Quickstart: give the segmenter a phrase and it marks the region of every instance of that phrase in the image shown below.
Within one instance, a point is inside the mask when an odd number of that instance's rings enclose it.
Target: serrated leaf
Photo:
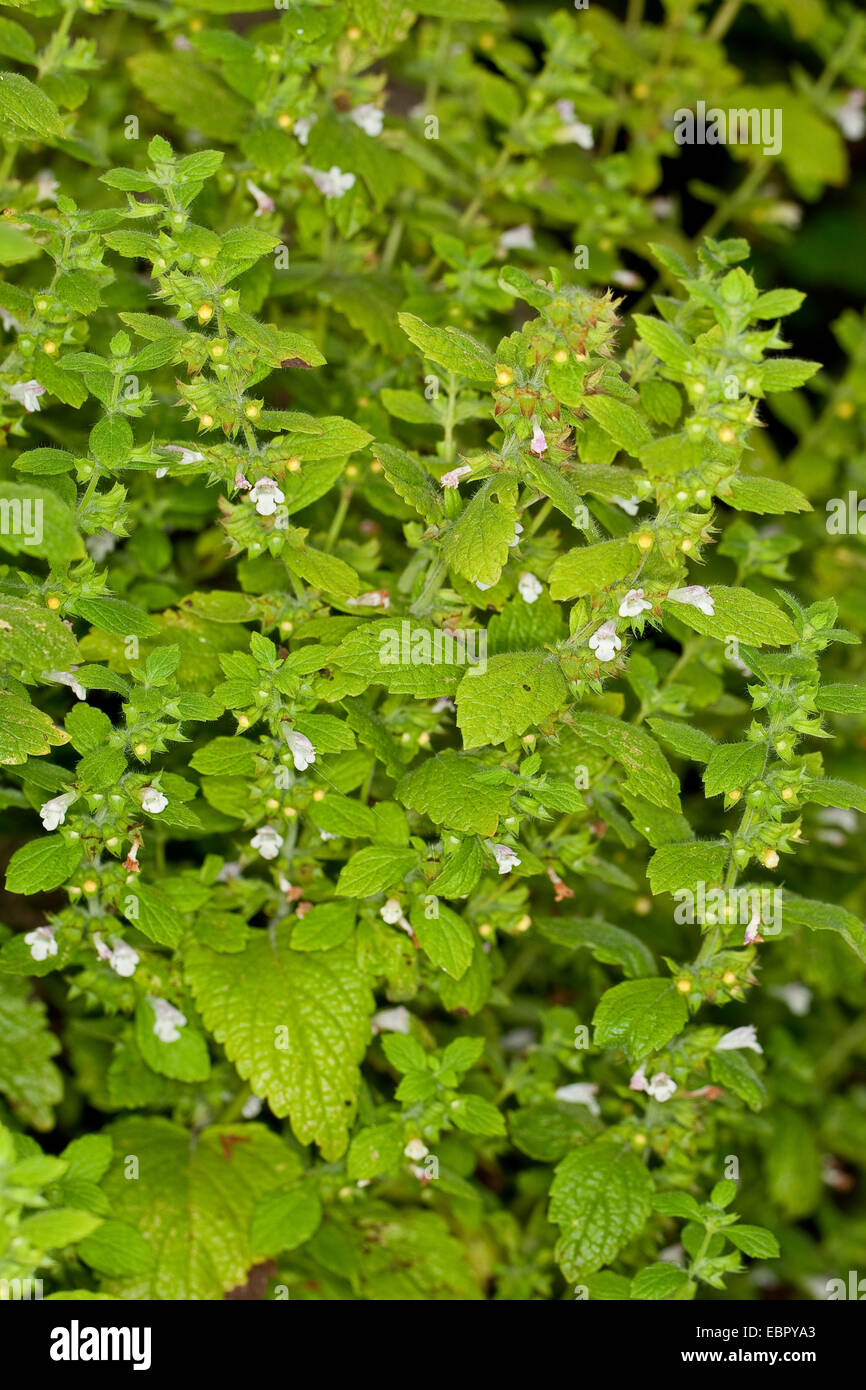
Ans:
[[[418,866],[419,858],[417,851],[412,849],[397,849],[375,845],[357,851],[342,868],[335,891],[341,896],[364,898],[381,892],[400,883],[405,876]]]
[[[618,926],[592,918],[566,916],[561,918],[539,917],[535,919],[535,924],[545,938],[557,945],[569,950],[588,949],[595,959],[603,963],[620,966],[629,977],[651,976],[656,968],[654,957],[648,947],[634,934]]]
[[[593,594],[623,579],[640,564],[639,553],[635,545],[628,539],[616,539],[593,545],[572,548],[558,558],[553,565],[550,578],[550,593],[554,600],[577,598]]]
[[[436,901],[433,905],[435,912],[427,917],[424,901],[414,903],[410,916],[410,921],[422,949],[434,965],[443,970],[455,980],[461,979],[470,965],[474,950],[474,935],[468,924],[455,912],[444,903]]]
[[[593,1020],[596,1046],[619,1046],[625,1049],[632,1062],[639,1063],[665,1046],[686,1025],[688,1014],[685,999],[672,979],[649,978],[625,982],[606,991],[595,1011]]]
[[[398,321],[405,334],[427,359],[445,370],[459,374],[473,381],[488,383],[495,378],[495,360],[490,350],[467,333],[451,327],[440,328],[429,325],[413,314],[402,312],[398,315]]]
[[[566,1278],[572,1283],[612,1262],[620,1251],[645,1225],[651,1210],[652,1180],[645,1166],[624,1144],[601,1138],[570,1153],[558,1164],[550,1191],[549,1219],[559,1225],[561,1233],[556,1249],[556,1256]]]
[[[698,633],[725,641],[732,636],[749,645],[777,647],[798,641],[796,631],[787,615],[769,600],[747,589],[713,585],[711,590],[715,607],[714,616],[709,616],[692,605],[667,601],[663,607],[666,615],[677,619]]]
[[[726,865],[730,849],[726,844],[698,841],[692,841],[684,844],[667,844],[656,850],[648,866],[647,875],[654,893],[694,890],[699,881],[710,885],[719,881]]]
[[[614,758],[626,771],[628,784],[634,793],[656,806],[679,812],[679,781],[653,738],[645,729],[604,715],[581,713],[575,716],[574,725],[576,732],[585,740]]]
[[[710,755],[703,775],[705,795],[710,797],[736,789],[741,790],[761,774],[766,756],[766,746],[758,743],[742,743],[717,745]]]
[[[82,850],[80,844],[66,842],[58,833],[29,841],[16,850],[9,862],[6,871],[5,887],[8,892],[27,895],[42,891],[49,891],[58,887],[69,878],[80,862]]]
[[[516,537],[517,514],[515,509],[517,490],[515,481],[507,477],[496,475],[483,482],[459,515],[443,533],[441,540],[441,554],[451,569],[469,581],[491,586],[497,582],[508,557],[509,549]]]

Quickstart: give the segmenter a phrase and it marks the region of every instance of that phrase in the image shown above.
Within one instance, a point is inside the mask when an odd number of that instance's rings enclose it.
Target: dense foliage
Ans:
[[[0,1293],[40,1278],[45,1296],[186,1299],[562,1299],[816,1298],[866,1263],[866,994],[859,815],[866,811],[862,632],[866,592],[857,489],[865,477],[866,328],[858,309],[863,271],[836,247],[862,201],[848,164],[864,133],[866,21],[842,0],[501,5],[497,0],[277,0],[36,0],[5,5],[0,22],[2,449],[0,456],[0,790],[6,870],[0,942]],[[778,112],[780,146],[678,144],[674,113],[698,104]]]

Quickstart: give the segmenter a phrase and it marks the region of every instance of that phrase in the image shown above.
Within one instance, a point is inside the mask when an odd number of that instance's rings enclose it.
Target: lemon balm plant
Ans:
[[[759,158],[718,207],[693,245],[658,201],[662,156],[676,156],[669,112],[704,93],[735,94],[745,75],[716,61],[737,6],[674,5],[660,26],[607,10],[511,16],[491,0],[386,4],[139,8],[41,1],[0,22],[4,280],[0,741],[8,856],[0,962],[1,1288],[39,1278],[48,1296],[217,1299],[237,1287],[295,1299],[680,1299],[754,1295],[769,1280],[802,1297],[861,1257],[863,1215],[842,1223],[866,1114],[849,1072],[862,1053],[865,943],[848,848],[828,875],[819,836],[866,808],[863,769],[832,753],[862,715],[856,603],[790,561],[812,545],[820,491],[806,464],[813,448],[831,478],[862,387],[856,365],[835,384],[791,351],[783,321],[803,306],[802,292],[763,286],[732,217],[772,248],[786,206],[847,175],[837,109],[863,66],[861,31],[832,6],[815,10],[816,78],[771,99],[812,141],[802,160]]]

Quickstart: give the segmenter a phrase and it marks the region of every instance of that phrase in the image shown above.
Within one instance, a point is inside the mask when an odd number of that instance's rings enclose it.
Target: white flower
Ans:
[[[812,1000],[812,991],[801,982],[791,982],[785,985],[771,987],[770,992],[785,1002],[792,1013],[797,1017],[803,1017],[809,1013]]]
[[[73,672],[61,671],[51,671],[46,673],[46,679],[53,680],[70,688],[79,700],[86,700],[86,690],[75,677]]]
[[[276,858],[284,842],[283,838],[278,831],[268,824],[260,827],[250,842],[251,847],[257,850],[262,858],[269,860]]]
[[[155,1019],[153,1026],[153,1034],[164,1043],[169,1043],[179,1040],[180,1036],[179,1029],[186,1025],[187,1020],[184,1014],[165,1000],[148,994],[146,998],[154,1013]]]
[[[260,216],[265,213],[270,213],[274,211],[275,207],[274,199],[255,184],[252,180],[248,179],[245,186],[256,202],[256,211],[255,216]]]
[[[13,329],[20,331],[22,327],[21,323],[10,313],[0,305],[0,321],[5,332],[8,332]]]
[[[509,548],[512,548],[518,545],[520,541],[520,537],[524,530],[523,525],[516,521],[515,526],[515,531],[513,539],[508,542]]]
[[[351,606],[374,607],[383,607],[388,608],[390,604],[390,595],[388,590],[377,590],[366,592],[355,597],[346,598],[346,605]]]
[[[636,515],[639,507],[639,499],[635,497],[627,499],[617,496],[613,496],[612,501],[630,516]]]
[[[565,99],[559,99],[555,104],[555,108],[563,123],[568,124],[575,120],[575,111],[574,104],[571,100]]]
[[[41,806],[39,814],[46,831],[53,831],[64,823],[66,812],[76,800],[78,795],[75,791],[58,796],[48,801]]]
[[[256,511],[263,516],[269,516],[275,513],[277,505],[284,502],[285,496],[274,479],[267,477],[263,477],[254,484],[249,494],[250,498],[255,505]]]
[[[746,1025],[732,1030],[723,1035],[713,1050],[751,1050],[762,1054],[763,1050],[757,1039],[755,1025]]]
[[[618,610],[619,616],[624,618],[637,617],[642,611],[651,609],[652,605],[644,597],[644,592],[642,588],[630,590],[620,604]]]
[[[420,1161],[427,1156],[428,1152],[426,1145],[418,1138],[412,1138],[406,1145],[403,1151],[405,1156],[416,1162]]]
[[[165,809],[168,804],[168,799],[158,788],[152,787],[146,787],[142,790],[141,797],[141,803],[144,810],[150,814],[159,814]]]
[[[228,861],[223,864],[216,877],[216,882],[223,883],[229,883],[233,880],[240,877],[242,872],[239,861]]]
[[[517,854],[510,846],[487,840],[487,844],[493,854],[497,864],[499,875],[510,873],[511,869],[520,865],[521,861]]]
[[[589,639],[589,648],[596,652],[597,658],[600,662],[608,662],[614,660],[617,652],[621,649],[622,643],[615,630],[615,620],[611,619],[596,630]]]
[[[563,99],[556,102],[556,109],[565,128],[561,138],[565,143],[576,143],[586,150],[592,149],[594,143],[592,126],[579,121],[576,117],[573,101]]]
[[[204,456],[201,452],[184,447],[186,446],[166,445],[161,445],[161,451],[176,453],[182,455],[178,461],[181,465],[187,465],[204,461]]]
[[[586,1106],[594,1116],[600,1115],[600,1107],[595,1097],[599,1088],[597,1084],[589,1083],[573,1083],[557,1088],[554,1094],[557,1100]]]
[[[855,88],[849,92],[845,103],[833,112],[833,117],[848,141],[855,142],[861,140],[866,132],[866,112],[864,112],[864,102],[866,102],[866,93],[861,89]]]
[[[85,538],[85,546],[90,557],[98,564],[102,563],[115,548],[117,543],[117,538],[111,533],[106,530],[101,530],[95,534]]]
[[[527,222],[505,230],[500,234],[499,245],[503,250],[521,249],[533,250],[536,244],[532,227]]]
[[[644,283],[642,277],[635,272],[626,268],[614,270],[611,274],[611,278],[612,282],[626,289],[637,289]]]
[[[369,136],[376,137],[381,133],[384,121],[384,111],[380,108],[371,103],[365,103],[353,109],[350,113],[351,120]]]
[[[454,489],[458,489],[461,478],[471,473],[473,469],[468,465],[464,465],[451,470],[442,475],[440,480],[440,484],[443,488]]]
[[[401,921],[403,914],[402,906],[398,899],[390,897],[380,909],[380,915],[385,922],[390,925],[394,925]]]
[[[334,165],[327,171],[315,170],[309,166],[305,166],[317,188],[324,194],[327,199],[340,198],[355,185],[356,178],[354,173],[341,171],[338,166]]]
[[[534,574],[530,572],[524,572],[519,575],[518,588],[520,595],[527,604],[533,604],[541,595],[543,591],[543,586]]]
[[[387,1031],[408,1034],[410,1029],[411,1016],[405,1006],[398,1006],[393,1008],[382,1010],[373,1015],[371,1020],[372,1030],[374,1034]]]
[[[447,711],[454,711],[456,708],[454,701],[449,697],[439,697],[432,706],[432,712],[437,713],[441,713]]]
[[[252,1094],[243,1105],[241,1112],[243,1118],[249,1120],[255,1119],[260,1113],[263,1107],[263,1103],[262,1099]]]
[[[631,1076],[629,1084],[629,1089],[639,1091],[645,1091],[647,1088],[647,1080],[645,1074],[645,1065],[642,1064]]]
[[[486,591],[496,586],[490,583],[486,583],[482,581],[478,580],[475,582],[478,589],[482,591]]]
[[[31,413],[40,411],[39,398],[44,393],[46,388],[38,383],[34,378],[26,382],[17,382],[5,389],[12,398],[24,405],[25,411]]]
[[[101,958],[106,959],[114,971],[122,978],[128,978],[133,975],[140,958],[138,954],[129,944],[118,938],[114,937],[111,943],[111,949],[106,948],[100,941],[101,950],[97,947]],[[93,934],[96,942],[97,934]]]
[[[668,600],[684,605],[694,606],[707,616],[714,616],[714,599],[707,588],[697,585],[693,585],[678,589],[670,590],[667,596]]]
[[[752,915],[748,924],[747,924],[744,936],[744,945],[751,945],[756,941],[761,939],[760,934],[761,920],[760,911],[756,910]]]
[[[676,1083],[665,1072],[658,1072],[653,1075],[646,1087],[646,1091],[651,1097],[659,1102],[664,1103],[672,1097],[677,1088]]]
[[[37,190],[36,201],[54,201],[59,188],[59,182],[54,178],[53,171],[46,169],[42,169],[37,173],[36,180]]]
[[[548,446],[546,438],[544,433],[533,416],[532,423],[532,436],[530,446],[530,451],[537,456],[543,455],[546,451]]]
[[[46,958],[56,956],[58,952],[58,945],[54,936],[54,928],[47,926],[42,926],[26,934],[24,938],[25,943],[30,947],[30,953],[33,960],[39,962],[44,961]]]
[[[310,131],[313,125],[318,119],[317,115],[313,114],[309,116],[300,118],[295,121],[293,129],[294,134],[302,146],[306,147],[309,137]]]
[[[298,731],[290,728],[283,724],[283,735],[293,758],[294,766],[297,771],[303,772],[316,761],[316,750],[310,739]]]

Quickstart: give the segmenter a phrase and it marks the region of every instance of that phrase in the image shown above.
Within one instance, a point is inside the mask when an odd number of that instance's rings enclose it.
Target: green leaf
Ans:
[[[581,712],[574,717],[574,727],[579,736],[609,755],[625,769],[627,783],[634,793],[656,806],[679,812],[679,781],[653,738],[646,730],[605,715],[585,714]]]
[[[860,919],[843,907],[802,897],[785,890],[783,897],[782,920],[785,931],[790,926],[805,926],[811,930],[827,930],[837,932],[860,959],[866,961],[866,928]]]
[[[172,1079],[188,1082],[203,1082],[210,1076],[210,1062],[206,1041],[201,1032],[188,1023],[178,1028],[179,1036],[175,1041],[165,1042],[155,1035],[154,1028],[156,1015],[149,999],[141,999],[136,1007],[135,1026],[136,1043],[146,1063],[155,1071]]]
[[[760,743],[743,743],[716,745],[709,757],[703,777],[706,797],[710,797],[736,789],[741,790],[761,774],[766,755],[766,746]]]
[[[48,140],[63,136],[65,127],[63,117],[55,104],[41,89],[22,75],[3,71],[0,75],[0,117],[17,130],[19,140],[35,137]]]
[[[341,870],[336,891],[341,896],[356,898],[365,898],[384,891],[401,883],[405,876],[418,866],[419,859],[417,851],[390,848],[382,846],[370,846],[354,853]]]
[[[714,616],[710,617],[692,605],[666,601],[664,611],[668,617],[674,617],[696,632],[725,641],[732,636],[744,643],[756,646],[778,646],[795,643],[798,639],[796,630],[787,615],[769,600],[745,588],[731,588],[713,585],[711,590],[715,608]]]
[[[332,903],[316,905],[302,918],[297,921],[292,934],[291,944],[295,951],[326,951],[342,945],[350,936],[355,926],[356,909],[352,903]]]
[[[572,1283],[612,1262],[627,1243],[642,1230],[651,1212],[652,1179],[641,1160],[622,1143],[601,1138],[570,1153],[558,1164],[550,1191],[549,1219],[561,1228],[555,1254],[566,1278]]]
[[[410,921],[422,949],[435,966],[443,970],[455,980],[461,979],[470,965],[474,950],[474,935],[468,924],[455,912],[445,904],[437,900],[431,905],[437,910],[430,918],[426,915],[424,901],[414,903],[410,916]]]
[[[797,513],[812,510],[811,504],[800,490],[774,479],[739,475],[732,480],[729,493],[721,494],[723,500],[736,509],[761,514],[772,514]]]
[[[54,724],[48,715],[27,702],[5,691],[0,691],[0,765],[20,765],[27,761],[28,756],[43,756],[49,753],[51,747],[68,743],[68,735]]]
[[[642,450],[652,437],[648,428],[642,419],[633,408],[623,402],[612,397],[597,395],[589,395],[582,398],[582,407],[616,443],[622,450],[635,458],[639,457]]]
[[[7,866],[5,884],[7,892],[27,895],[42,891],[51,891],[67,880],[79,865],[82,852],[80,844],[67,842],[58,834],[52,834],[28,842],[15,851]]]
[[[54,564],[63,565],[84,556],[85,549],[72,512],[54,491],[32,484],[0,482],[0,546],[12,554],[46,558]]]
[[[53,1123],[53,1107],[61,1101],[64,1088],[61,1074],[51,1059],[61,1050],[60,1040],[49,1026],[44,1003],[32,994],[31,981],[0,976],[0,1092],[15,1114],[38,1130],[49,1130]]]
[[[490,350],[467,333],[451,327],[440,328],[429,325],[413,314],[402,312],[398,314],[398,322],[408,338],[421,352],[423,356],[441,368],[472,380],[487,383],[493,381],[495,374],[495,360]]]
[[[556,560],[551,571],[550,594],[555,601],[597,594],[601,590],[623,579],[639,566],[639,550],[629,539],[618,539],[587,546],[572,548]]]
[[[242,1124],[202,1129],[191,1144],[188,1129],[160,1118],[133,1117],[119,1121],[109,1129],[117,1156],[104,1183],[113,1218],[136,1227],[154,1258],[150,1268],[121,1276],[107,1287],[116,1297],[134,1301],[152,1299],[179,1301],[222,1298],[224,1292],[245,1282],[247,1274],[259,1254],[249,1236],[250,1221],[260,1198],[280,1184],[299,1177],[300,1162],[280,1138],[260,1125]],[[137,1160],[137,1179],[129,1180],[123,1159],[130,1154]]]
[[[851,683],[847,684],[828,684],[820,687],[815,698],[816,706],[820,711],[847,714],[866,713],[866,688],[859,684]]]
[[[801,790],[802,799],[822,806],[854,809],[866,815],[866,788],[837,778],[822,778],[820,779],[807,779]]]
[[[694,349],[671,325],[660,319],[655,319],[639,314],[634,314],[634,322],[640,338],[660,360],[670,367],[681,377],[691,373],[695,367]]]
[[[27,1216],[19,1222],[16,1233],[23,1240],[42,1250],[59,1249],[78,1242],[100,1225],[102,1218],[90,1212],[66,1208],[56,1208]]]
[[[314,1235],[322,1220],[322,1206],[318,1195],[311,1185],[297,1187],[287,1192],[274,1191],[261,1198],[253,1214],[250,1232],[250,1243],[257,1255],[272,1256],[295,1249],[307,1242]]]
[[[107,1220],[82,1240],[77,1249],[77,1255],[91,1268],[102,1274],[113,1278],[134,1276],[151,1272],[155,1263],[155,1256],[143,1238],[135,1228],[123,1222]]]
[[[134,446],[134,439],[131,427],[125,417],[108,415],[103,417],[90,432],[89,441],[90,452],[97,461],[108,468],[119,468],[129,460]]]
[[[517,490],[514,479],[502,476],[494,476],[483,482],[458,517],[443,534],[441,542],[442,556],[450,568],[469,581],[491,586],[497,582],[508,557],[510,547],[516,537],[517,513],[515,509]]]
[[[564,706],[570,695],[556,656],[540,651],[534,652],[500,654],[489,659],[486,670],[474,669],[464,676],[457,690],[457,721],[463,735],[464,747],[468,749],[506,742],[509,737],[523,734],[533,724],[538,725]]]
[[[294,1133],[301,1143],[317,1142],[328,1162],[345,1152],[360,1079],[358,1070],[369,1036],[373,1000],[368,981],[358,967],[354,951],[348,946],[314,954],[291,949],[289,927],[283,922],[267,931],[253,931],[242,953],[220,954],[197,943],[186,948],[186,973],[203,1019],[239,1072],[278,1117],[289,1116]]]
[[[396,1168],[402,1157],[404,1145],[402,1124],[398,1123],[385,1123],[362,1129],[353,1137],[347,1160],[347,1175],[351,1181],[368,1180]]]
[[[466,834],[475,833],[489,838],[495,834],[500,822],[509,812],[512,790],[509,784],[497,786],[483,780],[485,763],[449,749],[439,754],[423,760],[397,784],[396,795],[405,806],[428,816],[435,825],[446,826]]]
[[[658,716],[651,718],[647,721],[655,734],[676,753],[683,757],[699,762],[707,762],[716,747],[715,741],[706,733],[689,724]]]
[[[728,1051],[713,1051],[709,1056],[710,1073],[714,1082],[736,1095],[746,1102],[753,1111],[758,1112],[766,1102],[767,1094],[763,1082],[745,1055],[741,1051],[732,1050]]]
[[[729,851],[727,844],[698,841],[681,844],[665,845],[655,851],[648,868],[647,874],[654,894],[695,889],[698,882],[713,884],[719,882],[728,859]]]
[[[740,1250],[750,1257],[762,1259],[778,1258],[780,1254],[779,1244],[775,1236],[763,1227],[739,1224],[724,1228],[724,1236]]]
[[[659,1051],[686,1025],[688,1013],[684,997],[672,979],[650,978],[624,982],[606,991],[595,1011],[593,1019],[596,1046],[619,1046],[624,1048],[633,1062],[640,1063],[655,1052]]]
[[[630,1298],[634,1300],[661,1301],[668,1301],[684,1295],[691,1296],[694,1291],[686,1271],[669,1263],[659,1262],[650,1265],[641,1270],[632,1281],[630,1291]]]
[[[489,1137],[500,1137],[506,1134],[504,1117],[493,1103],[478,1095],[470,1094],[458,1097],[449,1107],[449,1115],[458,1129],[473,1134],[477,1134]]]
[[[647,946],[634,934],[613,924],[591,918],[569,917],[536,917],[535,924],[546,939],[569,950],[589,949],[595,959],[603,963],[620,966],[629,977],[651,976],[656,968],[653,955]]]

